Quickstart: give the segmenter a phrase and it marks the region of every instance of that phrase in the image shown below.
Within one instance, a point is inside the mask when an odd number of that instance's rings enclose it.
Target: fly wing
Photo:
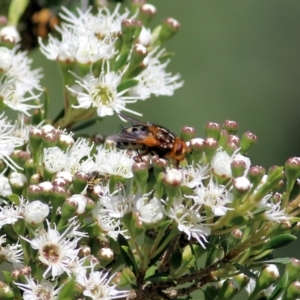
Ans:
[[[121,117],[120,118],[129,122],[133,125],[142,125],[146,126],[150,124],[148,123],[146,123],[136,119],[128,116],[121,113],[119,113],[117,114]]]

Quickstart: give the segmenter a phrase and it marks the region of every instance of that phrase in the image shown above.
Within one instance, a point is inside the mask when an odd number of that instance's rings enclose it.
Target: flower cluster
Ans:
[[[66,105],[68,117],[74,121],[81,121],[96,114],[101,117],[124,111],[139,115],[140,114],[128,108],[127,104],[136,102],[138,100],[146,100],[152,95],[158,96],[162,95],[171,96],[176,89],[183,85],[179,75],[173,75],[167,72],[166,68],[169,63],[168,54],[165,49],[161,48],[161,44],[179,29],[179,23],[173,19],[168,19],[159,28],[152,30],[146,26],[156,13],[156,8],[149,4],[144,4],[134,11],[125,10],[124,14],[120,12],[119,4],[112,13],[106,8],[100,8],[95,16],[91,8],[83,12],[78,9],[74,14],[65,7],[60,15],[62,22],[57,29],[61,38],[50,36],[46,46],[40,38],[41,51],[49,60],[56,60],[63,66],[67,65],[67,71],[63,73],[66,78],[67,88],[69,92],[68,105]],[[68,119],[59,120],[58,125],[65,127],[69,126]],[[76,110],[85,111],[83,115]],[[148,22],[142,22],[147,16]],[[71,79],[69,71],[72,75]]]
[[[0,262],[11,263],[12,272],[5,272],[5,279],[0,284],[0,299],[107,299],[177,299],[188,296],[198,290],[203,290],[209,299],[231,299],[245,288],[251,299],[300,299],[299,278],[300,260],[288,258],[273,258],[274,250],[294,241],[299,230],[300,199],[299,194],[300,158],[294,157],[287,160],[284,167],[274,166],[267,170],[260,166],[252,165],[248,153],[258,140],[250,131],[238,136],[238,122],[226,120],[223,124],[207,122],[204,134],[199,136],[194,128],[183,127],[178,137],[163,127],[146,122],[132,120],[133,124],[119,134],[104,138],[89,136],[79,137],[76,131],[94,123],[98,118],[118,113],[121,119],[131,119],[119,113],[123,111],[133,112],[126,104],[160,95],[170,96],[183,84],[179,76],[167,73],[168,53],[160,45],[178,31],[179,23],[170,18],[153,30],[148,27],[156,12],[155,6],[134,0],[130,9],[122,12],[119,4],[112,13],[106,8],[71,11],[62,7],[61,24],[56,28],[60,38],[50,34],[47,44],[40,39],[40,47],[45,57],[59,62],[65,86],[64,112],[53,121],[48,119],[46,104],[42,107],[38,100],[40,71],[31,71],[31,60],[12,43],[19,40],[16,31],[11,31],[11,25],[0,29],[0,39],[5,46],[0,47],[0,62],[1,74],[0,91],[3,107],[23,112],[12,124],[3,112],[0,117]],[[285,273],[281,278],[275,264],[286,264]],[[34,104],[23,104],[34,99]],[[13,98],[18,93],[21,98]]]

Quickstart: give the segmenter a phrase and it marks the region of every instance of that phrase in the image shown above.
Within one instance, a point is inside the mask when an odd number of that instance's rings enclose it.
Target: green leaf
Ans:
[[[175,281],[174,280],[169,278],[169,272],[160,272],[162,273],[157,273],[153,275],[146,278],[145,279],[146,282],[168,282],[172,283],[171,282],[175,283]]]
[[[20,204],[19,196],[16,194],[12,194],[7,197],[13,204],[18,205]]]
[[[65,283],[60,291],[58,296],[58,300],[70,300],[75,299],[75,281],[72,279],[71,279],[66,283]]]
[[[293,260],[292,258],[288,257],[281,257],[283,258],[278,258],[262,261],[258,262],[254,262],[255,265],[257,263],[262,264],[287,264],[292,262]]]
[[[8,285],[10,285],[12,281],[11,272],[3,271],[2,272],[4,276],[5,280],[4,282]]]
[[[257,280],[257,275],[256,275],[248,269],[245,267],[237,263],[232,263],[235,267],[250,278],[254,279],[252,280]]]
[[[136,276],[138,273],[138,267],[135,260],[134,256],[129,245],[127,241],[123,235],[119,234],[117,239],[119,244],[120,250],[120,252],[126,264],[131,270]]]
[[[167,229],[173,222],[173,220],[168,220],[161,222],[157,228],[159,232],[160,231],[163,230],[163,231]]]
[[[120,280],[120,286],[124,286],[128,285],[128,282],[132,287],[133,288],[137,288],[136,283],[136,278],[132,271],[127,267],[126,267],[122,269]]]
[[[284,273],[282,277],[280,279],[272,293],[268,299],[269,300],[275,300],[279,298],[277,297],[281,294],[285,287],[286,283],[288,279],[288,274],[286,273]]]
[[[293,242],[298,238],[293,235],[287,234],[283,234],[273,238],[266,244],[262,247],[262,251],[263,251],[271,249],[275,249],[288,245],[288,244]]]
[[[120,83],[117,88],[117,92],[121,92],[122,91],[130,88],[137,85],[139,81],[134,79],[129,79],[127,80],[126,80]]]
[[[98,123],[104,119],[102,118],[93,118],[95,119],[91,119],[85,122],[83,122],[77,126],[71,128],[73,129],[70,129],[74,132],[84,129],[88,128],[88,127],[92,126],[97,123]]]

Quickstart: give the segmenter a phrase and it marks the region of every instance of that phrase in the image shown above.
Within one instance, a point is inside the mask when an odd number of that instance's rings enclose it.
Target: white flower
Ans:
[[[19,91],[23,91],[24,93],[29,92],[30,95],[34,96],[34,90],[43,91],[40,84],[40,80],[42,77],[41,73],[41,69],[31,70],[32,59],[28,58],[28,54],[26,52],[18,51],[19,49],[18,47],[14,47],[11,51],[13,56],[11,67],[7,71],[5,74],[8,78],[8,81],[14,82],[14,87]]]
[[[29,277],[26,277],[27,284],[23,283],[15,282],[13,283],[18,286],[20,289],[24,291],[23,296],[22,294],[22,299],[27,300],[39,300],[43,299],[52,300],[57,300],[59,292],[63,285],[62,285],[58,288],[56,287],[57,283],[58,282],[53,283],[45,279],[41,281],[41,283],[36,282],[33,278]]]
[[[0,29],[0,40],[3,42],[9,42],[13,44],[17,44],[21,39],[20,35],[15,26],[5,26]]]
[[[0,116],[0,159],[2,159],[11,169],[15,170],[20,167],[10,158],[10,156],[16,147],[22,146],[24,144],[24,140],[20,138],[14,136],[15,126],[7,122],[6,118],[3,113]]]
[[[123,14],[119,14],[120,4],[118,4],[115,9],[112,13],[106,7],[98,9],[98,13],[95,16],[90,13],[92,9],[88,9],[87,11],[83,12],[79,9],[77,9],[78,16],[72,13],[71,11],[64,7],[62,9],[64,13],[60,13],[60,17],[65,21],[67,26],[80,34],[85,34],[90,33],[97,37],[97,38],[102,39],[108,36],[115,36],[121,29],[121,24],[123,20],[128,18],[130,12],[127,8]]]
[[[56,147],[45,148],[44,151],[44,156],[43,160],[44,160],[45,167],[48,171],[53,173],[61,171],[65,166],[67,158],[67,155],[59,148],[55,146]]]
[[[5,247],[1,245],[6,242],[6,240],[5,235],[1,236],[0,237],[0,255],[1,259],[5,260],[13,264],[14,268],[19,268],[23,266],[23,255],[24,253],[22,247],[19,243],[10,245],[11,244],[7,244]]]
[[[148,224],[154,224],[161,220],[164,217],[162,205],[161,204],[161,200],[154,197],[152,199],[148,200],[147,195],[144,195],[144,196],[138,199],[136,203],[136,208],[139,213],[139,218],[144,222]]]
[[[109,276],[109,271],[96,271],[92,270],[89,274],[78,274],[76,277],[76,281],[84,290],[83,295],[91,299],[96,300],[107,300],[114,299],[123,298],[128,297],[129,291],[120,291],[116,290],[116,285],[111,284],[111,281],[116,274]]]
[[[222,177],[227,178],[232,178],[231,163],[236,160],[241,160],[245,162],[246,167],[244,172],[244,176],[248,171],[250,167],[251,163],[251,162],[249,158],[237,153],[239,149],[231,156],[220,148],[219,148],[212,159],[211,163],[212,171],[216,174]]]
[[[117,33],[121,31],[121,22],[128,17],[130,12],[127,9],[124,14],[120,14],[119,11],[120,5],[117,5],[115,10],[112,14],[107,8],[99,9],[97,15],[93,15],[91,12],[91,8],[84,12],[77,8],[77,14],[73,14],[71,11],[64,7],[62,8],[63,12],[59,15],[63,21],[61,25],[56,28],[61,36],[61,41],[55,38],[50,35],[48,45],[44,45],[41,38],[39,41],[42,53],[49,59],[67,62],[72,62],[76,61],[85,64],[90,64],[96,62],[101,59],[109,59],[116,54],[114,47],[114,44]]]
[[[210,207],[212,211],[215,216],[222,216],[226,214],[227,210],[230,210],[231,208],[226,207],[227,204],[232,202],[233,196],[227,189],[224,185],[220,185],[214,182],[213,177],[211,177],[209,183],[205,186],[201,186],[197,187],[194,191],[194,195],[190,196],[185,196],[188,198],[192,198],[196,204],[200,206],[203,205]]]
[[[162,64],[159,59],[165,50],[164,49],[158,52],[157,53],[157,48],[151,52],[147,56],[144,61],[146,68],[135,78],[140,82],[130,90],[130,94],[140,98],[144,100],[148,98],[153,94],[156,96],[172,96],[175,90],[182,87],[183,83],[180,79],[180,74],[173,75],[166,72],[166,68],[170,61],[168,60]]]
[[[107,213],[110,217],[118,219],[122,218],[126,214],[133,211],[134,207],[134,203],[136,202],[136,198],[134,196],[130,196],[130,195],[126,197],[125,193],[125,189],[122,185],[122,189],[114,191],[112,194],[107,193],[107,194],[100,197],[100,203],[103,205],[95,209],[100,209],[101,212],[103,212]]]
[[[50,210],[49,206],[48,205],[43,203],[41,201],[35,200],[37,201],[33,201],[27,204],[24,211],[24,221],[30,224],[39,224],[43,222],[48,215]]]
[[[93,145],[89,145],[88,141],[79,138],[73,145],[68,148],[66,152],[62,151],[60,148],[56,147],[44,148],[44,163],[47,170],[53,173],[64,171],[74,174],[80,169],[82,162],[83,157],[89,157],[91,149],[92,149]]]
[[[71,262],[76,259],[79,249],[76,249],[80,237],[66,238],[66,237],[73,229],[72,223],[62,234],[58,232],[54,224],[52,229],[48,220],[46,220],[48,229],[47,231],[43,228],[38,231],[35,236],[32,240],[22,237],[25,240],[30,244],[32,248],[38,250],[37,259],[48,267],[43,275],[45,279],[50,271],[52,277],[58,276],[65,273],[69,276],[71,275],[71,271],[68,267]]]
[[[0,196],[6,197],[12,194],[12,191],[7,177],[1,174],[0,175]]]
[[[25,186],[27,182],[27,178],[23,173],[19,173],[14,171],[9,176],[9,182],[11,186],[18,187],[18,188],[23,187]]]
[[[84,213],[85,211],[86,206],[87,202],[87,198],[84,196],[80,194],[73,194],[68,200],[68,201],[76,203],[77,207],[76,213],[79,215]]]
[[[118,234],[122,234],[126,232],[126,230],[121,230],[121,224],[120,220],[117,220],[109,215],[109,213],[98,203],[94,209],[93,208],[92,215],[94,220],[99,228],[103,233],[103,234],[108,236],[115,240],[117,240]]]
[[[13,110],[21,112],[28,116],[30,116],[29,110],[40,108],[42,105],[38,103],[36,104],[30,104],[26,102],[33,101],[37,101],[41,94],[37,95],[34,95],[27,97],[25,95],[27,91],[22,88],[24,87],[16,84],[18,83],[14,80],[12,82],[12,80],[4,83],[0,88],[0,97],[1,97],[4,104]]]
[[[195,206],[187,207],[187,205],[183,203],[183,198],[174,198],[171,207],[167,211],[164,207],[164,211],[167,216],[172,219],[177,223],[178,229],[186,234],[188,239],[195,238],[204,249],[205,247],[204,242],[207,242],[206,237],[211,232],[210,228],[206,226],[202,223],[204,220],[202,216],[195,210]],[[166,205],[164,206],[168,205],[168,199],[162,202]]]
[[[131,103],[135,103],[139,97],[125,96],[129,89],[125,89],[119,92],[117,89],[122,80],[123,73],[117,73],[109,71],[109,64],[107,61],[107,71],[103,67],[99,77],[94,77],[92,74],[81,79],[76,80],[76,83],[82,87],[82,92],[68,87],[69,91],[70,91],[77,96],[78,105],[73,105],[74,108],[80,108],[87,109],[91,107],[96,109],[98,116],[102,117],[116,113],[120,113],[121,111],[125,111],[139,115],[141,114],[126,108],[126,104]]]
[[[290,219],[291,218],[287,216],[285,212],[285,209],[281,209],[281,202],[275,203],[272,202],[272,194],[267,194],[259,203],[259,207],[263,208],[267,208],[267,209],[264,213],[266,219],[278,223],[286,221]]]
[[[13,54],[11,50],[5,47],[0,47],[0,67],[1,73],[4,72],[5,72],[10,69],[12,64],[13,58]]]
[[[208,177],[208,166],[202,166],[199,164],[195,166],[191,165],[189,165],[182,170],[183,172],[183,181],[182,185],[186,186],[190,188],[194,188],[202,184],[202,181]]]
[[[23,215],[26,204],[26,200],[22,197],[20,197],[19,200],[20,201],[19,205],[11,204],[12,205],[7,205],[3,207],[0,206],[0,228],[4,225],[9,224],[13,224],[17,222],[20,218],[23,218]]]
[[[115,148],[106,149],[102,146],[97,147],[97,153],[95,156],[95,164],[93,168],[99,172],[105,174],[113,175],[115,176],[119,176],[123,178],[132,178],[133,176],[131,169],[134,162],[132,158],[128,156],[126,151],[119,150]],[[87,171],[90,172],[91,170]]]

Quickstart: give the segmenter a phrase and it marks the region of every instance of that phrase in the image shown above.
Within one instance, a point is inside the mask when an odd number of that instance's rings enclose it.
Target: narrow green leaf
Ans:
[[[10,285],[12,281],[11,272],[3,271],[2,272],[5,280],[4,282],[8,285]]]
[[[72,279],[70,279],[67,283],[66,282],[60,291],[58,296],[58,300],[70,300],[75,299],[75,292],[74,294],[75,288],[75,281]]]
[[[12,194],[7,197],[13,204],[18,205],[20,204],[19,196],[16,194]]]
[[[119,244],[120,250],[120,252],[126,264],[132,271],[136,276],[138,273],[138,267],[135,260],[134,256],[129,245],[127,241],[123,235],[119,234],[117,239]]]
[[[292,258],[288,257],[281,257],[283,258],[278,258],[267,260],[262,261],[258,262],[254,262],[255,265],[257,263],[262,264],[287,264],[292,262],[293,261]]]
[[[128,89],[138,84],[139,81],[134,79],[129,79],[127,80],[126,80],[120,83],[117,88],[117,91],[120,92],[124,90]]]
[[[264,251],[270,249],[276,249],[287,245],[295,241],[297,238],[296,236],[289,234],[283,234],[273,238],[266,244],[262,247],[262,251]]]
[[[250,278],[254,279],[252,280],[257,280],[257,276],[255,274],[245,267],[237,263],[233,263],[234,266],[239,270]]]
[[[157,273],[146,278],[145,279],[146,282],[174,282],[174,280],[169,278],[169,272],[160,272],[162,273]]]
[[[74,132],[84,129],[85,129],[103,120],[103,118],[93,118],[95,119],[91,119],[85,122],[83,122],[77,126],[71,128],[73,129],[70,129]]]

